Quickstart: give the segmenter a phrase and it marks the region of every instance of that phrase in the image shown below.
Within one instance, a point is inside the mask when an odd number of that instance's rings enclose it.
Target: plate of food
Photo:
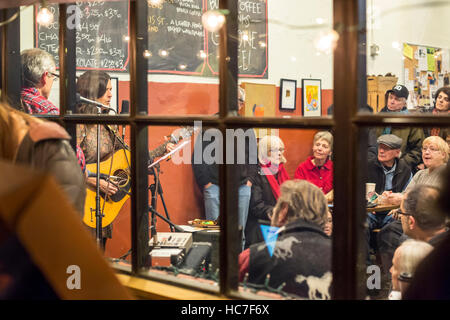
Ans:
[[[199,219],[196,219],[188,221],[188,224],[196,227],[207,228],[219,228],[218,221],[216,220],[209,220]]]

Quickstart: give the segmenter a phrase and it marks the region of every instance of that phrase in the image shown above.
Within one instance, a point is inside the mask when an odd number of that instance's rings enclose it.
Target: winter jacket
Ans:
[[[268,284],[271,288],[278,288],[283,284],[285,284],[282,290],[300,297],[311,299],[330,299],[330,287],[332,279],[331,265],[332,243],[330,238],[325,234],[320,226],[304,220],[300,219],[286,225],[280,229],[271,256],[268,246],[266,242],[255,244],[250,247],[249,273],[248,282],[261,285],[265,283],[268,274],[270,277]]]
[[[76,156],[68,141],[70,137],[64,128],[55,123],[47,122],[41,123],[32,123],[28,132],[23,139],[19,147],[15,162],[28,165],[36,169],[52,174],[63,190],[79,214],[83,217],[86,192],[85,178],[78,164]]]
[[[390,133],[402,138],[403,141],[401,149],[401,159],[404,159],[409,166],[410,166],[411,170],[415,170],[416,166],[421,162],[422,156],[422,143],[424,139],[424,133],[422,128],[398,127],[391,127],[391,131]],[[378,137],[382,135],[385,128],[381,127],[376,129],[376,136]],[[386,105],[380,112],[390,112]],[[406,107],[400,112],[406,113]]]
[[[408,164],[402,159],[395,159],[396,166],[392,183],[392,192],[399,193],[403,191],[406,187],[411,178],[411,170]],[[382,164],[376,159],[372,159],[368,161],[368,165],[367,169],[368,177],[367,182],[374,183],[377,185],[375,190],[377,194],[383,193],[386,181],[386,176],[384,172]]]

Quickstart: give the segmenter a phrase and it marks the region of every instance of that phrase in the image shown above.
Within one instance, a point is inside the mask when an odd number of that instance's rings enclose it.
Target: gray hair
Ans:
[[[36,87],[40,82],[42,76],[46,71],[53,72],[55,71],[56,67],[54,60],[51,54],[43,50],[36,48],[29,49],[21,51],[22,76],[22,83],[24,87]]]
[[[314,136],[313,141],[314,145],[318,140],[322,140],[322,139],[328,142],[329,145],[331,150],[333,149],[333,136],[330,132],[326,131],[318,131]]]
[[[323,228],[327,222],[328,208],[326,199],[321,189],[306,180],[295,179],[286,181],[281,185],[280,196],[274,209],[275,216],[277,215],[283,204],[288,204],[287,223],[300,219],[316,224]]]
[[[261,164],[265,164],[269,163],[268,156],[269,151],[274,148],[284,148],[284,144],[282,140],[277,136],[271,135],[267,135],[260,139],[258,143],[258,159]],[[285,164],[286,160],[283,155],[281,162]]]
[[[439,136],[428,136],[422,143],[422,147],[424,147],[427,145],[431,144],[435,144],[441,153],[444,154],[444,163],[448,162],[449,158],[449,146],[447,142],[442,138]]]
[[[398,251],[399,256],[397,269],[400,275],[401,274],[405,273],[410,276],[413,276],[417,267],[420,263],[433,249],[433,248],[429,243],[422,241],[412,239],[408,239],[401,244],[398,248],[399,252]]]
[[[445,223],[445,217],[437,207],[437,200],[439,195],[440,189],[427,185],[417,185],[407,192],[406,197],[403,202],[406,213],[412,215],[420,228],[425,231],[432,231],[444,227]]]

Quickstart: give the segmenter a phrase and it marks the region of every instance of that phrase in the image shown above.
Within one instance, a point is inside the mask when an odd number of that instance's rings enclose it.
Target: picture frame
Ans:
[[[296,109],[296,104],[297,86],[297,82],[296,80],[286,79],[280,79],[280,104],[279,109],[281,110],[288,111],[292,111]]]
[[[302,79],[302,112],[304,117],[314,117],[322,115],[322,104],[321,79]]]

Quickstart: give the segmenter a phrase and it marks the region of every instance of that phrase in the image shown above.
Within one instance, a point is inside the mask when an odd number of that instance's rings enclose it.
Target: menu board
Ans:
[[[208,32],[202,25],[202,14],[208,10],[218,10],[219,0],[166,0],[156,5],[148,1],[148,73],[212,76],[217,76],[219,72],[219,36],[218,32]],[[129,1],[113,2],[98,1],[76,3],[81,14],[77,29],[77,43],[76,50],[77,70],[96,69],[115,71],[127,71],[129,51],[128,42],[124,40],[129,34],[128,16],[129,8]],[[238,73],[241,78],[268,78],[268,53],[267,0],[238,0],[238,42]],[[36,46],[50,52],[58,60],[58,25],[57,20],[58,8],[55,4],[50,6],[55,15],[55,22],[48,27],[36,26]]]
[[[129,26],[128,21],[129,1],[113,2],[97,1],[95,2],[78,2],[74,5],[68,6],[67,18],[67,28],[76,28],[76,60],[77,70],[86,70],[93,69],[115,71],[127,71],[129,59]],[[54,22],[46,27],[35,23],[35,47],[45,50],[52,54],[58,66],[59,34],[59,8],[57,4],[48,5],[49,10],[54,14]],[[36,6],[35,16],[40,8]]]

